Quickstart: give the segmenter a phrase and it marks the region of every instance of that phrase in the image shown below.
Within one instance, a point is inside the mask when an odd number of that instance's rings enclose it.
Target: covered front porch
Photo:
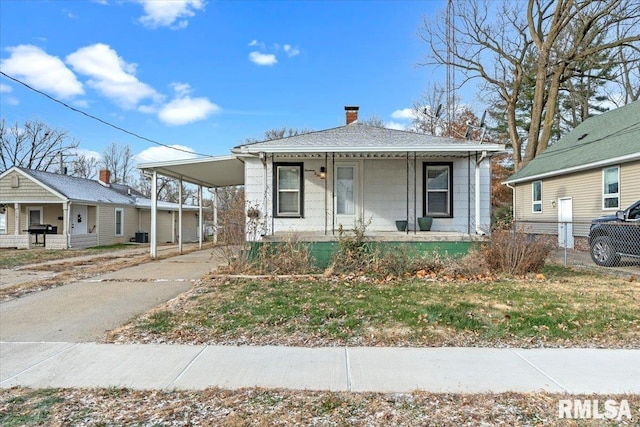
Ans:
[[[97,220],[97,207],[84,204],[75,204],[64,201],[62,202],[26,202],[9,204],[5,207],[6,223],[6,234],[0,234],[0,247],[7,248],[29,249],[39,247],[50,249],[60,249],[89,247],[98,245],[98,237],[95,231]]]

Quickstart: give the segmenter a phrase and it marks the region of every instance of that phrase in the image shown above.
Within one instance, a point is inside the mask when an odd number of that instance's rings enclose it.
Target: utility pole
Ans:
[[[78,155],[76,154],[64,154],[62,150],[58,151],[59,157],[59,173],[63,175],[67,175],[67,171],[64,165],[64,157],[73,157]]]

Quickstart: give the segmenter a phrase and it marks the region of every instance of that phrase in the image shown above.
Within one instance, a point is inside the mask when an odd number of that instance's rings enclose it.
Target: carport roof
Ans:
[[[193,159],[177,160],[143,163],[138,165],[139,170],[151,172],[154,170],[161,175],[208,187],[223,187],[240,185],[244,184],[244,163],[235,156],[213,156]]]

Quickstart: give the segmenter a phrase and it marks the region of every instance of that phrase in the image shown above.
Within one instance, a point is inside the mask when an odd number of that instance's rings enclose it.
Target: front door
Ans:
[[[574,247],[572,216],[572,198],[558,198],[558,243],[559,247],[570,249]]]
[[[347,229],[352,228],[357,220],[359,205],[358,201],[359,193],[358,167],[357,163],[344,163],[340,162],[335,164],[334,176],[335,181],[334,196],[335,218],[337,226],[341,225]]]
[[[78,234],[87,234],[87,205],[72,205],[71,228],[71,234],[77,235]]]

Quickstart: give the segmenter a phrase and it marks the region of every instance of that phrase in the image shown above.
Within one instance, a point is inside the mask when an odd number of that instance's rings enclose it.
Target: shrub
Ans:
[[[437,251],[427,254],[420,254],[414,249],[407,245],[402,244],[384,252],[376,251],[373,258],[373,270],[376,274],[384,276],[392,275],[399,277],[406,275],[413,275],[420,271],[439,273],[444,268],[445,262],[443,258]]]
[[[490,244],[484,246],[483,253],[487,264],[492,272],[503,273],[522,276],[527,273],[538,272],[544,264],[547,257],[553,246],[547,239],[543,239],[526,233],[521,229],[514,228],[499,228],[492,232]]]
[[[311,256],[307,245],[299,241],[299,236],[291,232],[283,242],[274,242],[261,245],[257,259],[253,261],[251,267],[260,273],[279,274],[305,274],[313,271],[314,260]]]
[[[338,233],[338,248],[333,257],[330,269],[334,272],[339,273],[344,273],[368,270],[371,266],[373,261],[373,252],[370,245],[366,242],[365,238],[366,228],[371,224],[371,219],[366,222],[361,218],[355,222],[352,230],[345,231],[342,225],[339,226]]]
[[[449,260],[443,268],[443,273],[448,276],[454,277],[458,277],[460,276],[468,278],[488,275],[490,269],[483,251],[476,249],[471,249],[467,254],[460,258]]]

